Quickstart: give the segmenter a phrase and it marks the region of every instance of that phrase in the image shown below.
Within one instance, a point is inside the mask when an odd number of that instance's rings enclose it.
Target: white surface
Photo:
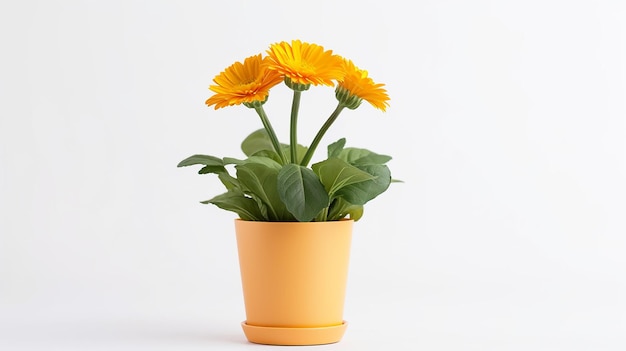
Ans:
[[[321,45],[355,61],[377,81],[387,84],[392,106],[385,115],[366,105],[343,114],[322,145],[345,136],[350,144],[395,156],[390,166],[395,177],[405,180],[366,206],[365,218],[356,225],[345,318],[351,323],[341,344],[310,348],[318,350],[625,350],[626,342],[626,6],[620,1],[458,1],[305,2],[275,1],[38,1],[2,2],[0,12],[0,350],[232,350],[260,348],[246,342],[239,326],[244,317],[232,224],[234,215],[197,203],[222,191],[216,179],[174,166],[193,152],[236,157],[241,139],[261,124],[253,113],[242,107],[215,111],[203,105],[212,78],[231,63],[265,50],[271,43],[298,38]],[[309,140],[335,104],[331,91],[319,87],[302,96],[301,140]],[[286,137],[289,93],[279,86],[266,107],[279,134]]]

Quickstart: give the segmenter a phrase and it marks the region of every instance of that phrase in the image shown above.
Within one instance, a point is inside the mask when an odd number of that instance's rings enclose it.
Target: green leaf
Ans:
[[[255,131],[245,138],[241,145],[242,150],[246,156],[251,156],[260,151],[266,150],[275,151],[273,145],[269,136],[265,129],[260,129]]]
[[[194,155],[178,163],[178,167],[182,167],[199,164],[206,165],[198,171],[199,174],[207,174],[211,173],[216,174],[225,187],[230,190],[231,189],[239,187],[238,181],[228,173],[227,169],[224,167],[227,163],[223,160],[213,156],[205,155]]]
[[[279,155],[273,150],[262,150],[253,154],[251,157],[256,157],[254,156],[270,158],[282,165],[282,161]]]
[[[256,163],[265,165],[271,168],[278,170],[283,166],[273,159],[268,157],[258,156],[251,156],[246,159],[242,160],[228,157],[224,158],[224,164],[231,164],[240,165],[252,163]]]
[[[389,168],[385,165],[365,165],[356,167],[371,175],[373,179],[363,182],[352,184],[344,187],[338,191],[336,195],[343,198],[350,203],[356,205],[363,205],[387,190],[391,182],[391,176]]]
[[[344,218],[348,215],[350,219],[357,221],[362,217],[363,213],[363,205],[355,205],[348,202],[341,198],[336,198],[329,207],[329,211],[327,220],[330,221],[339,220]]]
[[[293,217],[287,209],[285,205],[281,200],[279,194],[277,178],[279,173],[279,169],[262,163],[247,162],[236,166],[237,176],[241,187],[244,192],[266,206],[269,220],[278,221],[288,221],[293,220]]]
[[[341,152],[343,149],[346,143],[346,138],[342,138],[337,141],[329,145],[328,146],[328,158],[334,157],[338,157]]]
[[[228,190],[240,189],[240,185],[238,180],[230,175],[228,172],[218,173],[218,178],[226,188]]]
[[[222,168],[224,164],[221,158],[207,155],[201,155],[197,154],[189,157],[180,162],[176,167],[183,167],[200,164],[203,165],[217,167],[222,166]],[[213,173],[211,172],[205,172],[208,173]]]
[[[286,206],[290,213],[292,213],[298,221],[305,222],[311,221],[323,208],[327,207],[329,203],[329,199],[323,184],[317,176],[311,169],[295,164],[288,164],[283,166],[278,175],[278,189],[280,198]]]
[[[224,165],[236,165],[245,163],[245,160],[235,158],[231,157],[224,157],[223,160]]]
[[[262,214],[256,201],[250,198],[245,196],[243,192],[236,190],[229,190],[228,192],[216,196],[210,200],[202,201],[205,204],[211,203],[222,209],[237,213],[242,220],[261,221],[267,220]]]
[[[315,172],[321,181],[330,197],[333,198],[336,192],[342,188],[349,185],[374,179],[374,176],[338,158],[333,157],[317,163],[311,166],[314,172]]]
[[[340,153],[338,157],[343,160],[353,165],[357,165],[384,164],[393,158],[390,156],[377,154],[368,150],[359,148],[344,148]]]
[[[296,163],[300,164],[306,153],[308,149],[308,148],[302,145],[298,144],[296,146]],[[283,144],[281,144],[284,153],[289,161],[291,158],[291,151],[289,145]]]
[[[273,159],[268,157],[258,156],[250,156],[249,158],[245,160],[245,164],[252,163],[261,164],[276,170],[280,170],[283,166],[278,162]]]
[[[349,208],[348,207],[347,213],[350,219],[354,220],[355,222],[361,219],[363,215],[364,211],[364,209],[362,205],[354,205]]]
[[[198,174],[206,174],[210,173],[219,174],[227,172],[224,166],[222,159],[213,156],[205,155],[193,155],[180,162],[177,167],[183,167],[200,164],[206,166],[199,170]]]
[[[200,169],[198,173],[201,174],[210,174],[208,173],[219,174],[224,173],[226,170],[224,166],[212,165],[207,165]]]

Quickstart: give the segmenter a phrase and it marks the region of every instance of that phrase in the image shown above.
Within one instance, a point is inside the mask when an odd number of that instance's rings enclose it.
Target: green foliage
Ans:
[[[329,205],[329,197],[318,177],[312,170],[303,166],[296,164],[288,164],[283,166],[278,175],[278,184],[280,200],[285,204],[290,213],[294,215],[298,221],[307,222],[315,218],[320,211]]]
[[[240,146],[247,158],[243,159],[228,157],[222,158],[206,155],[194,155],[180,162],[178,168],[202,164],[199,174],[216,174],[227,191],[201,203],[212,204],[224,210],[235,212],[241,219],[255,221],[332,221],[344,218],[359,220],[363,214],[363,205],[387,190],[392,180],[389,168],[384,164],[392,158],[359,148],[344,148],[347,141],[343,138],[329,145],[327,159],[314,164],[310,167],[292,163],[283,164],[280,157],[274,149],[267,133],[263,128],[250,134]],[[306,152],[307,148],[299,145],[297,149],[299,161]],[[282,145],[286,154],[290,160],[289,147]],[[229,169],[234,169],[234,176]]]
[[[242,150],[246,156],[251,156],[258,152],[263,151],[274,151],[273,146],[268,134],[265,129],[260,129],[255,131],[245,138],[241,145]]]
[[[221,195],[216,196],[210,200],[202,201],[202,203],[207,204],[211,203],[219,207],[219,208],[237,213],[241,219],[255,221],[264,221],[267,216],[262,213],[260,208],[256,202],[251,198],[246,196],[241,190],[234,188]]]

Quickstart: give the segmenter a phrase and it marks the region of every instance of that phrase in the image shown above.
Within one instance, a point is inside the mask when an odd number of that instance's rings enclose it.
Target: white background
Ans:
[[[209,350],[280,349],[247,344],[239,325],[244,318],[233,229],[234,214],[198,203],[223,191],[213,175],[199,176],[194,168],[176,169],[177,162],[194,153],[239,157],[242,137],[262,126],[254,113],[242,106],[215,110],[204,105],[212,78],[230,64],[266,50],[271,43],[296,39],[316,43],[351,59],[390,91],[391,106],[385,114],[364,103],[357,111],[345,111],[324,140],[321,147],[345,135],[349,144],[394,156],[390,164],[394,177],[404,180],[366,206],[364,219],[356,223],[345,314],[350,326],[341,343],[309,348],[317,350],[625,350],[626,342],[626,5],[621,1],[261,1],[4,1],[0,6],[0,350]],[[335,105],[332,88],[315,88],[303,95],[299,139],[306,144]],[[283,85],[275,87],[266,108],[280,136],[286,141],[290,94]]]

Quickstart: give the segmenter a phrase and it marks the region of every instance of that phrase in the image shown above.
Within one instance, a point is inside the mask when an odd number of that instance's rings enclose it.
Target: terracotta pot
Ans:
[[[261,222],[236,220],[235,224],[246,315],[246,320],[241,324],[248,341],[255,343],[279,345],[308,345],[334,343],[341,339],[347,326],[343,318],[343,312],[347,279],[353,220],[325,222]]]

